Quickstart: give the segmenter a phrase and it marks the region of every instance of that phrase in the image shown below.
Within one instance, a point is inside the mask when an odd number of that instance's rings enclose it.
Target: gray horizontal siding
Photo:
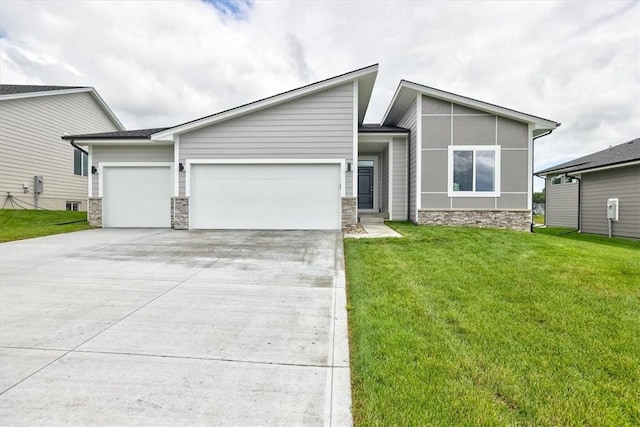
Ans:
[[[347,162],[353,162],[353,84],[349,83],[338,87],[329,89],[243,116],[180,135],[179,150],[181,163],[188,159],[343,159]],[[352,172],[346,174],[346,196],[352,195]],[[180,174],[180,194],[184,195],[185,187],[184,174]]]
[[[614,236],[640,238],[640,165],[584,174],[582,176],[582,231],[586,233],[603,234],[608,234],[608,223],[606,213],[606,203],[608,198],[619,198],[619,221],[614,221],[612,228]]]
[[[410,220],[417,222],[417,211],[416,207],[417,185],[416,161],[417,145],[417,101],[413,101],[410,105],[400,121],[398,122],[398,126],[403,128],[410,129],[409,144],[409,186],[407,194],[409,198],[409,211],[408,216]]]
[[[33,194],[24,194],[22,184],[27,183],[32,190],[33,175],[42,175],[44,179],[44,192],[42,193],[40,206],[50,209],[65,209],[66,201],[85,201],[87,197],[87,177],[74,175],[74,148],[67,142],[59,138],[64,135],[114,131],[119,129],[89,93],[77,93],[73,94],[57,95],[0,101],[0,203],[4,204],[6,193],[10,192],[19,198],[33,203]],[[86,203],[81,203],[81,209],[86,210]]]
[[[105,162],[173,162],[174,153],[174,149],[173,145],[139,146],[117,146],[94,146],[92,150],[92,165],[98,167],[100,163]],[[98,189],[100,174],[94,174],[92,178],[93,197],[98,197]]]
[[[407,220],[407,145],[406,138],[402,137],[403,138],[393,138],[393,195],[393,220]]]
[[[380,204],[381,212],[389,212],[389,151],[389,147],[386,147],[382,153],[380,157],[381,161],[382,179],[381,192],[380,190],[381,196]]]
[[[563,227],[578,228],[578,182],[566,184],[551,184],[551,176],[546,180],[546,191],[545,222],[548,227]]]

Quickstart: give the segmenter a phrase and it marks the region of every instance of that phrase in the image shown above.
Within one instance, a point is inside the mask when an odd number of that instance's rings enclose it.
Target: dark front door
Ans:
[[[374,178],[373,167],[370,166],[366,167],[358,167],[358,209],[373,209],[374,205],[373,200],[373,188]]]

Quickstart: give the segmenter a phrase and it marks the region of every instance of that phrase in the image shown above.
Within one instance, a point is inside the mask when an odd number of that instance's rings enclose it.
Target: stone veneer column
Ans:
[[[418,212],[418,224],[427,225],[437,225],[472,226],[491,228],[501,228],[524,231],[530,231],[531,219],[531,211],[497,211],[493,210],[489,211],[428,211],[422,210]]]
[[[98,227],[102,227],[102,200],[101,196],[96,198],[88,198],[88,208],[87,212],[88,216],[88,221],[91,226]]]
[[[342,230],[347,229],[355,227],[357,222],[357,198],[353,197],[342,197]]]
[[[189,230],[189,197],[172,197],[171,211],[172,217],[172,228],[178,230]]]

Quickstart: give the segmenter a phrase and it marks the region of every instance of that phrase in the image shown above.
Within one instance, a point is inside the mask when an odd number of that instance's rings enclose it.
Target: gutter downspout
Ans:
[[[74,140],[70,140],[70,145],[74,147],[76,149],[82,152],[87,155],[89,154],[88,152],[76,144],[75,144]]]
[[[547,132],[532,138],[531,151],[532,149],[532,163],[534,160],[534,155],[535,145],[533,142],[537,139],[548,135],[552,133],[554,129],[552,129]],[[531,216],[530,232],[533,233],[534,228],[533,219],[533,213],[532,211]],[[546,178],[544,178],[545,180],[545,228],[546,226]],[[532,180],[531,194],[533,195],[534,191],[534,180]],[[530,210],[534,207],[530,206]],[[537,177],[538,175],[533,174]]]

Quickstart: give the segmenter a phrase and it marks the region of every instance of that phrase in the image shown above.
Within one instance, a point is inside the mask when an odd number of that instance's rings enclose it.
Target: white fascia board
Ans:
[[[385,123],[389,114],[390,114],[392,107],[394,106],[397,99],[399,95],[402,85],[403,82],[401,81],[397,88],[387,109],[380,123],[381,125]]]
[[[394,105],[396,99],[403,87],[434,98],[447,101],[487,112],[519,121],[534,124],[534,130],[552,130],[560,126],[560,123],[495,105],[463,96],[406,81],[401,81],[392,101],[381,123],[385,123],[387,117]]]
[[[195,130],[209,125],[257,111],[317,92],[348,83],[366,75],[377,73],[378,69],[378,65],[376,64],[357,71],[312,84],[277,95],[206,117],[153,134],[151,138],[155,140],[164,141],[173,140],[173,135]]]
[[[640,160],[636,160],[629,162],[621,163],[613,165],[604,166],[587,169],[570,171],[566,172],[556,172],[555,175],[566,175],[573,176],[588,173],[620,168],[625,167],[632,166],[640,164]],[[548,175],[552,174],[550,171]]]
[[[21,99],[48,96],[63,95],[87,92],[91,93],[91,94],[103,110],[120,130],[125,130],[125,128],[119,120],[93,87],[85,87],[83,88],[66,89],[24,93],[14,94],[0,95],[0,101],[4,100]]]
[[[378,133],[376,132],[359,132],[358,134],[361,139],[364,137],[379,137],[377,136],[384,137],[407,137],[409,134],[405,132],[397,132],[399,133],[387,132],[383,133],[383,132]]]

